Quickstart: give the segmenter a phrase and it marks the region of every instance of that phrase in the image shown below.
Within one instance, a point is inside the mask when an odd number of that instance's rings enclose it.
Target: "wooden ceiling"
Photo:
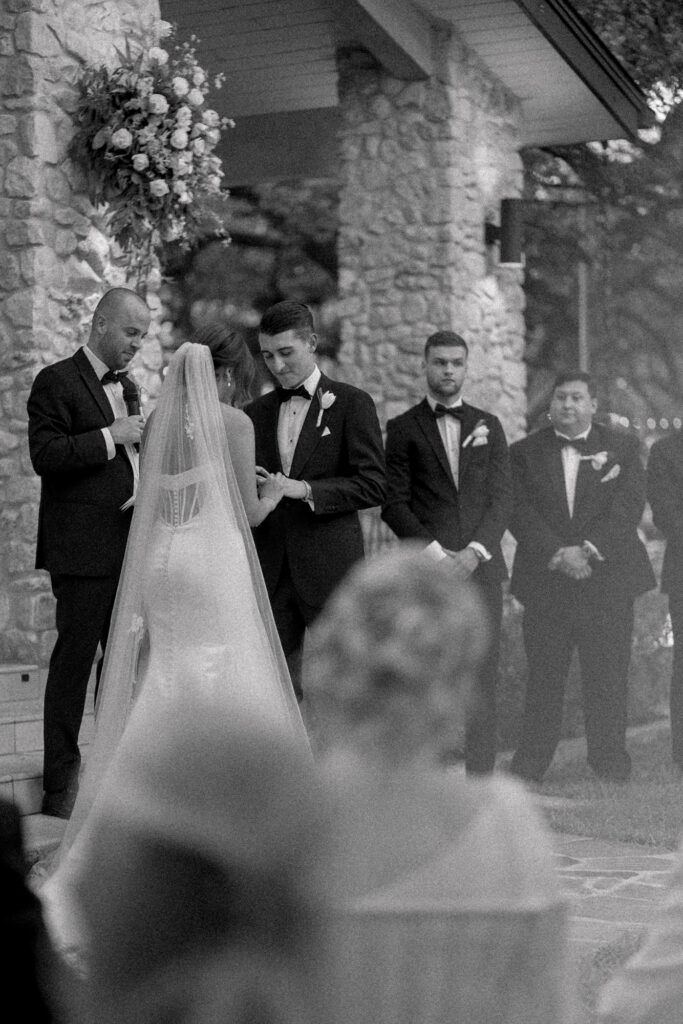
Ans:
[[[235,183],[306,174],[312,176],[330,173],[338,118],[335,52],[340,45],[363,45],[397,77],[416,80],[431,74],[433,26],[449,26],[521,103],[523,114],[521,146],[627,137],[649,121],[644,98],[613,57],[564,0],[290,0],[161,0],[161,16],[177,26],[180,39],[196,36],[199,61],[210,73],[224,72],[225,84],[211,102],[238,122],[221,151],[229,180]]]

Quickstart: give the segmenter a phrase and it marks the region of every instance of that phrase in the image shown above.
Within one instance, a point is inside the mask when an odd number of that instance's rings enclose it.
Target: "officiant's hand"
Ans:
[[[143,415],[137,415],[129,416],[116,419],[109,426],[109,430],[112,438],[115,444],[133,443],[134,444],[140,442],[144,425],[144,420]]]

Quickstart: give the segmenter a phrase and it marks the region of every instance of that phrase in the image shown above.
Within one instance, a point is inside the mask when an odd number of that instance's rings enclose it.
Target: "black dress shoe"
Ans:
[[[77,794],[73,791],[66,790],[53,793],[44,793],[41,808],[41,813],[45,815],[52,816],[63,819],[69,819],[71,815]]]

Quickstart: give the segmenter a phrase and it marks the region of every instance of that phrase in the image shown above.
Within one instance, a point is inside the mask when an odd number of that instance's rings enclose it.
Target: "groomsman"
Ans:
[[[560,737],[565,684],[574,648],[579,651],[588,762],[599,779],[624,782],[630,774],[630,758],[626,750],[627,688],[635,596],[652,588],[656,580],[637,530],[645,505],[645,478],[637,439],[592,421],[598,405],[590,376],[573,370],[556,377],[549,410],[551,424],[511,446],[515,507],[510,528],[517,542],[510,590],[524,605],[523,636],[529,670],[521,739],[510,770],[527,781],[540,782],[551,762]]]
[[[455,577],[476,581],[487,608],[491,633],[491,646],[479,678],[479,687],[465,741],[466,770],[471,773],[492,772],[496,753],[495,695],[499,658],[502,611],[502,581],[508,576],[500,544],[510,514],[512,493],[507,442],[498,417],[462,401],[462,390],[467,375],[468,347],[462,336],[448,330],[432,334],[425,343],[423,366],[426,379],[427,398],[386,424],[387,497],[381,516],[399,538],[420,538],[425,544],[426,555],[437,560],[448,559]]]
[[[260,322],[259,344],[266,365],[277,382],[275,390],[258,398],[244,409],[254,423],[257,467],[284,475],[284,497],[274,511],[253,532],[275,620],[296,693],[301,701],[301,654],[305,633],[344,574],[365,553],[358,510],[380,505],[385,495],[385,465],[381,432],[374,402],[365,391],[327,377],[316,364],[317,339],[312,313],[306,304],[288,299],[268,308]]]
[[[95,308],[88,343],[71,356],[39,371],[28,398],[29,447],[32,466],[41,479],[36,568],[48,570],[56,603],[57,640],[51,656],[44,700],[44,753],[42,813],[68,819],[77,793],[80,758],[78,740],[89,678],[99,645],[105,646],[132,513],[120,507],[133,495],[138,471],[137,445],[144,421],[137,411],[130,415],[125,395],[133,382],[123,373],[149,329],[150,311],[142,298],[127,288],[110,289]]]
[[[654,522],[666,539],[660,590],[668,595],[668,602],[674,640],[673,661],[670,691],[670,723],[673,761],[679,772],[683,774],[683,437],[680,430],[654,443],[650,451],[647,476],[647,496],[652,510]]]

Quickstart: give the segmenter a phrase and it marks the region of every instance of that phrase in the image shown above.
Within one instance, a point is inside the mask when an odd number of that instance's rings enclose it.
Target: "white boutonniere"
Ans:
[[[466,438],[463,442],[462,448],[466,448],[470,444],[474,447],[486,445],[488,442],[489,429],[484,420],[480,419],[476,424],[472,432]]]
[[[600,483],[608,482],[614,479],[619,476],[620,470],[620,465],[617,463],[611,468],[605,476],[601,478]]]
[[[602,470],[608,461],[609,459],[609,454],[606,450],[594,453],[580,456],[580,461],[589,461],[593,469],[597,471]]]
[[[322,392],[322,389],[318,389],[317,394],[320,406],[320,409],[315,427],[320,428],[322,421],[323,413],[333,405],[336,399],[336,395],[329,391]]]

